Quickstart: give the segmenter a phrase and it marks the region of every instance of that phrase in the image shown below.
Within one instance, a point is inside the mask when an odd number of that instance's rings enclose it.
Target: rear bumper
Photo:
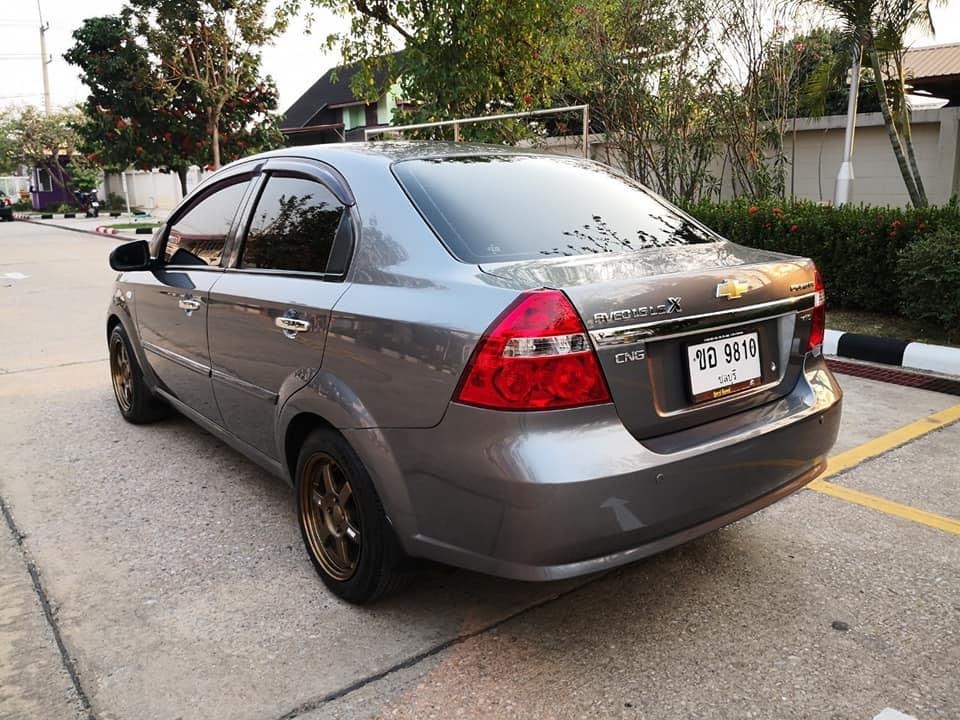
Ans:
[[[661,551],[738,520],[798,490],[821,473],[839,428],[842,393],[822,359],[810,357],[794,391],[775,402],[720,421],[641,443],[624,428],[612,405],[545,413],[513,414],[452,405],[441,423],[432,429],[346,432],[363,457],[368,432],[378,432],[377,459],[368,464],[378,484],[401,483],[404,488],[381,488],[382,497],[406,496],[410,505],[397,513],[384,504],[408,553],[495,575],[524,580],[554,580],[609,569]],[[385,445],[390,448],[391,462],[382,462]]]

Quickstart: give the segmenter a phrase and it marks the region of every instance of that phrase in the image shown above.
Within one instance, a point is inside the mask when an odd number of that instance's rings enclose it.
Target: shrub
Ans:
[[[944,228],[919,239],[900,251],[898,261],[898,284],[901,288],[900,309],[909,317],[936,323],[952,334],[960,331],[960,230]]]
[[[816,262],[824,278],[829,302],[832,306],[866,310],[890,314],[898,311],[904,298],[897,274],[900,253],[920,239],[941,231],[960,236],[960,210],[955,205],[921,209],[904,209],[861,206],[827,207],[808,202],[787,204],[739,200],[720,204],[701,203],[687,208],[694,216],[725,237],[743,245],[810,257]]]
[[[13,205],[13,209],[16,211],[28,211],[32,210],[32,204],[31,200],[27,199],[18,199]]]
[[[109,211],[123,211],[126,207],[125,200],[121,195],[114,193],[110,193],[106,200],[106,206]]]
[[[54,208],[53,212],[60,214],[69,213],[74,213],[78,210],[74,206],[68,203],[61,203]]]

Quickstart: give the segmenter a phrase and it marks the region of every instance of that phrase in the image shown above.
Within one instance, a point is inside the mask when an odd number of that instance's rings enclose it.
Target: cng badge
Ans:
[[[640,361],[645,359],[645,347],[631,351],[618,353],[615,356],[615,362],[618,364],[623,364],[631,362]]]

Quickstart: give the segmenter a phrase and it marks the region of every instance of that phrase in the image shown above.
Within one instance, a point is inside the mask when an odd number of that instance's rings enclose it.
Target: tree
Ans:
[[[83,161],[78,152],[79,138],[74,129],[80,118],[78,111],[61,111],[48,115],[28,106],[17,113],[8,115],[6,130],[11,141],[7,147],[7,163],[15,165],[25,164],[46,171],[54,185],[71,194],[78,189],[87,189],[92,181],[94,188],[100,179],[98,169]],[[77,181],[73,180],[63,166],[76,160],[78,164]]]
[[[708,168],[719,152],[715,102],[720,88],[719,67],[710,32],[713,15],[705,0],[656,0],[642,4],[615,0],[593,3],[582,18],[578,34],[585,39],[592,68],[584,75],[593,119],[605,133],[611,161],[615,159],[628,174],[670,198],[682,201],[694,201],[716,182]]]
[[[267,19],[267,0],[131,0],[123,13],[146,41],[146,47],[159,58],[157,77],[159,88],[169,101],[184,97],[194,102],[209,138],[212,166],[219,169],[223,152],[222,144],[230,139],[230,131],[249,131],[249,127],[227,126],[226,121],[237,119],[237,112],[242,107],[260,114],[276,109],[276,95],[271,79],[260,81],[260,49],[286,29],[290,6],[282,3],[271,18]],[[268,115],[254,129],[259,131],[261,141],[268,140],[272,130],[276,129]]]
[[[933,30],[930,12],[931,0],[810,0],[830,11],[837,17],[846,40],[845,47],[848,55],[865,56],[873,75],[873,84],[893,153],[912,203],[916,207],[926,207],[928,203],[915,155],[910,130],[909,106],[906,97],[905,77],[903,72],[904,38],[909,29],[920,26]],[[825,81],[836,74],[824,69],[821,73]],[[827,62],[839,65],[837,58]]]
[[[340,42],[345,64],[361,63],[361,70],[354,79],[353,91],[372,102],[395,83],[412,105],[405,117],[411,122],[431,121],[548,106],[560,92],[576,86],[587,61],[575,34],[576,20],[586,12],[585,5],[569,0],[519,0],[507,3],[497,0],[424,0],[414,3],[401,0],[312,0],[352,19],[348,32],[328,38],[330,45]],[[468,135],[483,131],[471,125],[463,130]],[[402,43],[403,51],[396,54],[397,42]],[[509,130],[509,125],[499,125],[497,130]]]
[[[164,3],[140,2],[123,10],[120,15],[89,18],[74,33],[74,44],[64,57],[81,69],[81,78],[89,89],[83,120],[77,126],[83,149],[111,169],[119,171],[131,166],[140,169],[159,168],[176,172],[186,193],[186,169],[193,165],[218,167],[222,160],[282,145],[282,136],[276,124],[277,93],[271,77],[259,78],[259,56],[248,48],[244,51],[245,75],[233,75],[228,88],[222,86],[214,103],[202,84],[176,73],[178,59],[169,56],[190,50],[199,70],[210,67],[213,74],[219,73],[219,58],[246,46],[222,36],[220,40],[226,43],[219,57],[202,49],[210,39],[194,10],[210,11],[212,4],[196,2],[189,6],[177,28],[166,25],[167,36],[158,24],[159,12],[151,14],[146,5],[162,5],[165,13],[173,12]],[[247,14],[244,22],[253,22],[253,15]]]

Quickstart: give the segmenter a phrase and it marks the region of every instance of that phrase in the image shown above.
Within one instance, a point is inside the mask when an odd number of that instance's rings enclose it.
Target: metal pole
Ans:
[[[590,120],[589,105],[584,105],[582,110],[583,116],[583,127],[582,131],[583,135],[583,152],[586,159],[590,159],[589,142],[589,124]]]
[[[843,159],[837,176],[834,201],[834,205],[838,207],[850,202],[855,178],[853,160],[854,139],[857,113],[862,53],[862,47],[858,44],[853,53],[853,60],[851,70],[851,79],[849,91],[847,121],[845,133]]]
[[[460,132],[460,127],[459,122],[454,121],[453,125],[454,135],[454,142],[459,143],[461,139]]]
[[[127,181],[126,170],[121,173],[121,179],[122,191],[124,195],[127,215],[131,215],[131,211],[129,197],[129,193]]]
[[[52,111],[48,73],[48,66],[52,60],[47,53],[45,36],[50,24],[43,22],[40,0],[37,0],[38,14],[40,18],[40,41],[42,70],[43,92],[45,114],[50,115]]]

